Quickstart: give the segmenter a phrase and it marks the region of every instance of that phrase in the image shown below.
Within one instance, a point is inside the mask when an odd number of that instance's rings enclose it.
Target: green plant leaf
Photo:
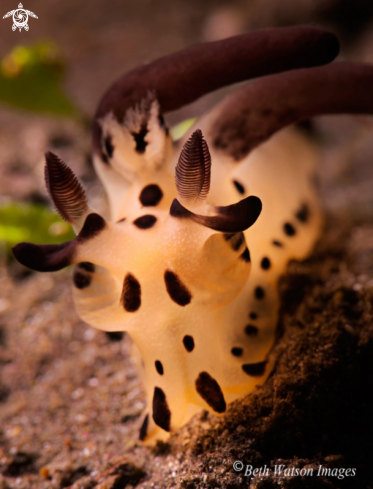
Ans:
[[[69,98],[62,88],[62,81],[64,69],[64,63],[60,52],[56,45],[48,40],[28,47],[24,46],[17,46],[0,61],[0,102],[15,107],[38,113],[46,113],[64,116],[77,117],[82,117],[82,113]]]
[[[0,206],[0,240],[3,246],[0,246],[0,250],[4,250],[9,257],[11,253],[11,248],[20,242],[27,241],[39,244],[58,244],[69,240],[74,239],[75,235],[70,225],[61,220],[53,211],[41,205],[31,204],[18,204],[14,203]]]

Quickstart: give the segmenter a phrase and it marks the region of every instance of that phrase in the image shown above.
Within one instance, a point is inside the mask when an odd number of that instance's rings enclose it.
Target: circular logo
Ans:
[[[26,26],[28,22],[28,12],[23,9],[18,9],[14,11],[13,16],[13,21],[16,28],[20,28],[20,29]]]

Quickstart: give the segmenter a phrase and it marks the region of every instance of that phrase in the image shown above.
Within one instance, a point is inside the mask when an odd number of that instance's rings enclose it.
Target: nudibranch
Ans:
[[[149,442],[166,437],[185,423],[201,408],[221,415],[232,401],[249,393],[265,382],[273,367],[274,359],[271,354],[275,342],[279,308],[278,282],[290,259],[301,260],[308,256],[322,229],[322,217],[314,182],[319,157],[316,148],[292,124],[320,114],[343,113],[371,114],[373,110],[373,66],[352,63],[331,63],[338,54],[338,41],[333,34],[311,27],[296,27],[255,32],[211,43],[197,45],[138,68],[117,81],[100,102],[93,124],[93,148],[94,166],[108,196],[111,215],[105,218],[89,206],[84,190],[69,167],[51,152],[46,155],[45,179],[49,194],[60,216],[73,226],[77,234],[75,240],[59,245],[40,245],[21,243],[14,248],[14,255],[24,265],[37,271],[55,271],[74,264],[74,297],[79,316],[94,327],[107,331],[128,331],[143,361],[141,366],[149,407],[140,431],[140,439]],[[218,88],[253,78],[198,121],[178,144],[173,144],[163,114],[177,109]]]

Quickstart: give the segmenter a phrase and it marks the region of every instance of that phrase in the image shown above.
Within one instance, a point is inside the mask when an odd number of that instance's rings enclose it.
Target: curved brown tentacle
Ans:
[[[210,216],[199,215],[187,209],[176,199],[173,200],[170,210],[170,215],[180,219],[190,219],[196,223],[217,231],[225,233],[234,233],[241,232],[249,228],[255,223],[261,212],[262,208],[261,200],[255,196],[250,196],[234,204],[223,207],[215,207],[216,215]]]
[[[161,58],[147,65],[141,66],[118,80],[108,91],[101,101],[97,110],[93,127],[93,149],[100,152],[101,134],[100,119],[110,112],[121,122],[128,108],[133,107],[150,93],[154,91],[163,113],[175,110],[197,99],[207,93],[227,85],[255,77],[292,69],[318,65],[330,62],[337,56],[339,49],[338,41],[334,34],[312,27],[299,26],[296,27],[259,31],[219,41],[196,45],[179,52]]]
[[[214,119],[210,126],[209,137],[214,147],[225,151],[237,161],[241,160],[254,148],[279,130],[290,124],[323,114],[349,113],[354,114],[373,114],[373,66],[357,63],[340,62],[326,66],[308,69],[302,69],[280,74],[268,76],[250,83],[237,92],[227,98],[217,107]]]

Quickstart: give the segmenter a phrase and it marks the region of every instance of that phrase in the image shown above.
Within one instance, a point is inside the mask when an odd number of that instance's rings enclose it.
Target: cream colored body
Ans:
[[[123,153],[115,151],[116,164],[109,167],[96,158],[95,167],[108,193],[111,206],[112,223],[109,230],[89,242],[75,262],[90,261],[98,265],[89,288],[83,290],[75,289],[75,299],[80,316],[94,326],[107,331],[128,331],[144,362],[144,379],[150,409],[155,386],[164,391],[171,414],[171,432],[181,426],[197,411],[202,408],[212,410],[196,391],[195,381],[201,371],[209,372],[218,383],[228,403],[253,391],[257,385],[264,383],[274,364],[270,354],[275,341],[279,306],[278,282],[290,259],[301,260],[308,256],[320,232],[321,217],[313,182],[318,156],[312,145],[293,128],[281,131],[238,163],[211,149],[212,181],[207,203],[202,205],[205,215],[212,212],[208,204],[225,205],[237,202],[242,197],[231,182],[236,179],[245,186],[246,195],[256,195],[263,202],[263,210],[256,223],[244,233],[251,256],[251,272],[249,264],[229,263],[230,250],[222,235],[190,221],[179,220],[169,215],[169,207],[176,194],[173,175],[178,150],[171,162],[168,149],[162,165],[145,172],[142,164],[140,175],[132,172],[127,180],[129,150]],[[141,280],[142,306],[136,313],[126,313],[120,303],[123,278],[128,270]],[[176,271],[192,294],[193,300],[187,307],[181,307],[170,300],[165,288],[163,276],[165,268]],[[141,189],[149,183],[158,184],[165,195],[159,205],[153,208],[143,208],[138,200]],[[133,219],[150,212],[158,219],[155,226],[148,230],[138,230],[131,224]],[[250,376],[241,369],[243,363],[254,364],[268,361],[262,376]],[[156,425],[150,416],[146,441],[167,437],[168,433]],[[299,223],[294,215],[304,202],[311,208],[308,223]],[[123,127],[112,128],[114,123],[111,118],[109,122],[114,148],[120,148]],[[181,342],[185,335],[194,337],[195,349],[188,353]],[[287,237],[282,229],[285,221],[296,226],[296,235]],[[215,254],[206,253],[206,243],[209,238],[217,240]],[[248,323],[258,328],[258,335],[251,337],[244,333]],[[271,264],[270,270],[263,270],[260,265],[263,257],[269,257]],[[265,297],[260,300],[254,296],[257,285],[265,289]],[[164,373],[160,376],[154,366],[156,359],[162,362]],[[235,347],[243,348],[243,354],[238,359],[230,351]],[[202,119],[197,127],[207,126],[206,139],[208,144],[208,125]],[[282,248],[272,245],[273,239],[283,242]],[[252,312],[258,315],[256,320],[249,319]],[[125,222],[114,224],[125,216]],[[165,140],[161,147],[170,147]]]

